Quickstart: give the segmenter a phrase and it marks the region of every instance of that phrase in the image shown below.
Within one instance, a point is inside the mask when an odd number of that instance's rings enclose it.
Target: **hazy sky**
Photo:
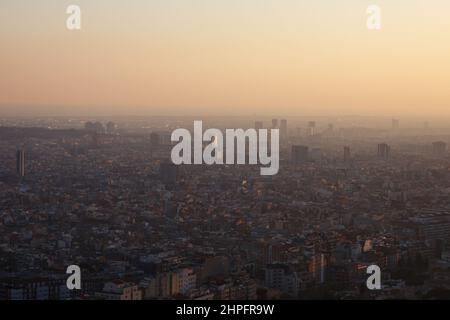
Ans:
[[[444,0],[117,0],[0,0],[0,115],[25,114],[67,115],[114,114],[189,114],[340,115],[350,114],[369,115],[450,115],[450,0]],[[371,4],[380,5],[383,14],[382,31],[369,31],[366,27],[366,8]],[[66,30],[66,6],[77,3],[82,9],[82,31]]]

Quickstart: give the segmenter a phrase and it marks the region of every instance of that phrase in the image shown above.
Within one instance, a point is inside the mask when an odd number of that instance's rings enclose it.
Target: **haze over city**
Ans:
[[[142,307],[157,314],[211,318],[213,314],[232,315],[306,314],[304,302],[280,305],[279,300],[450,300],[450,37],[449,0],[398,0],[310,0],[0,0],[0,301],[8,300],[149,300]],[[313,304],[315,314],[337,307]],[[219,300],[221,308],[212,307],[206,300]]]

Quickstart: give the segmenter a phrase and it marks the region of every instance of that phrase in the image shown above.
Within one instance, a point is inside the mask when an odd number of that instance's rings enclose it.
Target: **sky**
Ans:
[[[323,115],[450,116],[450,1],[444,0],[138,0],[0,0],[0,115],[281,115]],[[377,4],[382,9],[382,29],[377,31],[366,29],[367,6]],[[69,31],[66,27],[66,7],[75,3],[81,7],[81,30]]]

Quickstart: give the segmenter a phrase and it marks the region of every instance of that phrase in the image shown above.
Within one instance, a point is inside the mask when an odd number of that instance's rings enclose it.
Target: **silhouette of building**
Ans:
[[[346,162],[350,160],[351,156],[351,151],[349,146],[344,146],[344,161]]]
[[[287,121],[286,119],[282,119],[280,122],[280,135],[281,139],[287,139],[288,137],[288,130]]]
[[[397,119],[392,119],[392,129],[395,130],[399,129],[399,120]]]
[[[380,143],[382,144],[378,144],[378,157],[385,160],[389,159],[390,155],[390,147],[389,145],[385,143]]]
[[[170,146],[174,143],[171,141],[171,132],[165,131],[163,131],[158,133],[159,137],[159,141],[160,145]]]
[[[17,159],[16,162],[17,173],[20,177],[24,177],[25,175],[25,151],[23,150],[18,150],[16,154]]]
[[[255,124],[255,128],[256,130],[260,130],[263,129],[263,122],[259,121],[256,121]]]
[[[94,131],[91,133],[92,137],[92,144],[94,148],[95,146],[95,148],[99,146],[99,135],[97,131]]]
[[[274,129],[278,128],[278,119],[272,119],[272,128]]]
[[[315,135],[315,131],[316,123],[315,121],[310,121],[308,124],[308,134],[309,136],[313,136]]]

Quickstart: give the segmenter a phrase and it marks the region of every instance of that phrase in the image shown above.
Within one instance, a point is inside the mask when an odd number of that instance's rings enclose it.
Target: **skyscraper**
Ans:
[[[308,154],[309,150],[308,146],[296,145],[294,145],[293,147],[292,145],[291,158],[293,164],[300,164],[306,162],[308,159]]]
[[[16,163],[17,173],[20,177],[24,177],[25,173],[25,151],[22,149],[17,151],[17,161]]]
[[[259,121],[256,121],[255,124],[255,128],[256,130],[260,130],[263,129],[263,122]]]
[[[347,162],[350,160],[351,155],[351,151],[349,146],[344,146],[344,161]]]
[[[385,160],[389,159],[390,155],[390,147],[389,145],[385,143],[380,143],[382,144],[378,144],[378,157]]]
[[[280,123],[280,135],[282,139],[287,139],[288,137],[288,132],[287,121],[286,119],[282,119]]]
[[[310,121],[308,124],[308,134],[309,136],[313,136],[315,135],[315,131],[316,123],[315,121]]]
[[[278,119],[272,119],[272,128],[274,129],[278,128]]]
[[[399,129],[399,120],[397,119],[392,119],[392,129],[395,130]]]

